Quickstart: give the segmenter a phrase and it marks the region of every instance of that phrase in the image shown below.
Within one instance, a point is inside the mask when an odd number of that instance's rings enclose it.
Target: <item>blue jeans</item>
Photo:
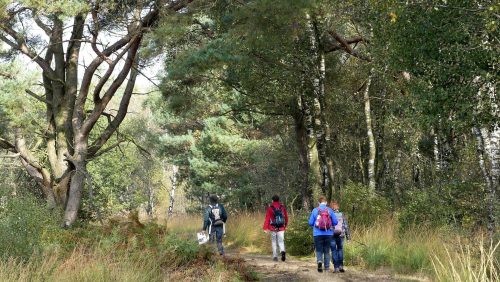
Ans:
[[[332,237],[331,246],[332,254],[333,258],[334,268],[338,268],[343,265],[343,242],[344,238],[340,236],[334,236]]]
[[[317,263],[322,262],[324,266],[325,269],[329,269],[330,257],[330,248],[332,235],[320,235],[314,237],[314,242],[316,251]]]
[[[220,226],[212,226],[211,230],[210,239],[210,243],[212,243],[213,244],[216,239],[219,255],[220,254],[224,254],[224,251],[222,243],[223,233],[223,227],[222,225]]]

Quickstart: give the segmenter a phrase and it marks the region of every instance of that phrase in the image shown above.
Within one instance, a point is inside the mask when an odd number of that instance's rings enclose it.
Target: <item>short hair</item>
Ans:
[[[330,207],[333,207],[335,205],[339,206],[339,202],[335,200],[332,200],[330,203]]]
[[[326,197],[324,196],[320,196],[319,199],[320,204],[321,203],[326,201]]]
[[[211,195],[209,198],[211,204],[215,204],[218,203],[218,199],[219,200],[217,196],[218,195]]]
[[[275,202],[279,202],[279,196],[275,194],[275,195],[272,196],[272,201]]]

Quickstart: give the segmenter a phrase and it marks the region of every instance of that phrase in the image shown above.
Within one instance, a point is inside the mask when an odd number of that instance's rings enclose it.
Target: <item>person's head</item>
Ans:
[[[325,203],[326,205],[327,201],[327,200],[325,196],[320,196],[319,199],[319,204],[321,204]]]
[[[211,195],[209,198],[211,204],[217,204],[219,199],[218,198],[216,195]]]
[[[334,200],[334,202],[333,200],[330,204],[330,208],[332,208],[334,210],[338,210],[339,208],[339,204],[338,202]]]
[[[275,194],[275,195],[272,196],[272,201],[275,202],[279,202],[279,196]]]

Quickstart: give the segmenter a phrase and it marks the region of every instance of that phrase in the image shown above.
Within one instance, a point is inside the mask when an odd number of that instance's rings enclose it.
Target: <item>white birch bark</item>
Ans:
[[[177,186],[177,180],[178,166],[173,165],[172,168],[172,174],[170,177],[171,184],[171,188],[169,192],[169,202],[168,215],[170,218],[173,214],[175,199],[175,193]]]
[[[364,93],[364,106],[365,116],[367,127],[367,135],[369,147],[368,172],[368,186],[370,191],[374,192],[376,188],[375,169],[376,147],[373,131],[371,113],[371,109],[370,98],[369,93],[372,80],[373,73],[373,69],[372,69],[366,83],[366,87]]]

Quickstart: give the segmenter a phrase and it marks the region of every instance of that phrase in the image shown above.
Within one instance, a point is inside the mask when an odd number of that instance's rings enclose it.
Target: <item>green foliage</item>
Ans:
[[[450,183],[445,185],[431,187],[425,190],[415,190],[408,193],[404,204],[399,216],[399,220],[402,228],[404,229],[414,225],[422,224],[436,227],[449,226],[454,226],[464,230],[469,234],[473,234],[481,225],[485,225],[487,219],[484,198],[485,191],[483,185],[471,183]]]
[[[287,247],[287,253],[298,256],[305,256],[310,255],[314,251],[313,236],[312,228],[308,224],[310,214],[304,212],[300,212],[295,215],[291,220],[287,228],[285,239],[286,249]]]
[[[195,261],[200,257],[205,257],[207,258],[213,254],[206,248],[200,248],[196,240],[187,240],[171,235],[166,236],[161,246],[161,254],[164,259],[165,263],[172,267],[176,267],[185,266]]]
[[[23,0],[18,2],[22,4],[37,10],[39,12],[49,14],[61,14],[67,16],[73,16],[79,13],[84,10],[88,9],[88,2],[80,0],[49,0],[51,1],[43,0]]]
[[[2,201],[0,209],[0,228],[3,232],[0,232],[0,251],[2,258],[7,258],[11,257],[18,258],[27,259],[35,252],[40,253],[53,247],[58,238],[59,228],[57,224],[58,217],[47,210],[44,203],[29,195],[21,198],[8,196],[2,197]]]
[[[366,186],[352,183],[348,183],[341,191],[340,200],[341,209],[346,213],[351,224],[371,225],[380,220],[381,217],[386,215],[390,210],[389,200],[377,194],[372,195]]]

